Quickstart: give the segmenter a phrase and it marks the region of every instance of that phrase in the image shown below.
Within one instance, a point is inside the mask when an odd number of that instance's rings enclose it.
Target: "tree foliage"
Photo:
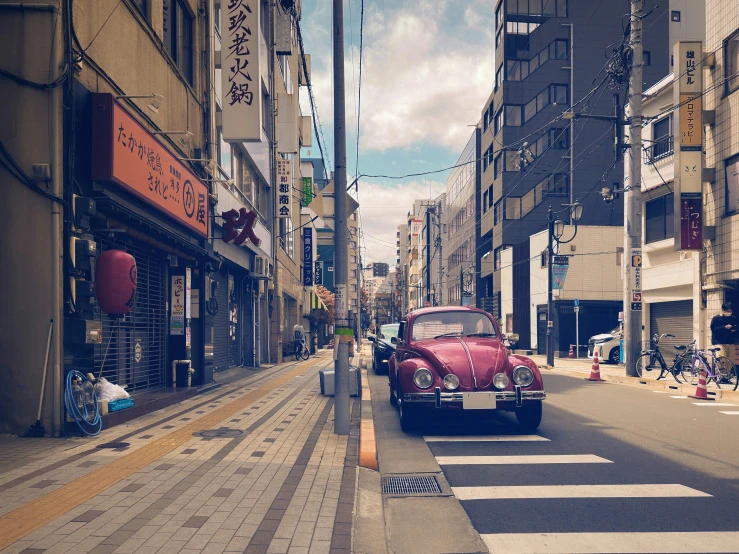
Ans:
[[[335,301],[334,294],[332,293],[322,285],[316,287],[316,292],[321,299],[325,306],[328,313],[328,320],[326,323],[334,323],[334,317]]]

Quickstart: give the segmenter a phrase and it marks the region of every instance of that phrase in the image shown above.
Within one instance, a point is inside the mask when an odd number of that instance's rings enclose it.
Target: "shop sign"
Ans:
[[[259,37],[261,0],[221,0],[221,10],[220,27],[222,31],[221,44],[221,84],[224,97],[222,108],[222,131],[224,140],[228,142],[260,141],[262,134],[262,118],[261,67],[261,47]]]
[[[642,311],[642,270],[643,258],[641,249],[632,249],[630,260],[629,283],[632,296],[631,311]]]
[[[243,207],[238,211],[234,209],[228,211],[222,212],[224,234],[223,232],[222,240],[227,243],[232,241],[236,245],[242,245],[248,237],[255,246],[260,246],[261,240],[255,235],[255,226],[257,219],[257,213],[254,211],[248,211]]]
[[[290,160],[284,159],[277,159],[278,202],[276,218],[287,218],[291,217],[291,190],[292,186]]]
[[[313,286],[313,243],[312,228],[308,227],[303,227],[303,234],[304,257],[303,268],[303,286]]]
[[[313,186],[311,177],[303,177],[303,206],[308,206],[313,199]]]
[[[170,335],[184,335],[185,323],[185,276],[171,276],[171,301],[170,330]]]
[[[418,236],[420,233],[422,225],[422,221],[420,220],[412,220],[411,223],[411,235],[414,236]]]
[[[191,316],[191,268],[187,267],[185,275],[185,318],[190,320]]]
[[[324,261],[315,261],[315,285],[323,285],[323,275]]]
[[[700,250],[702,247],[702,198],[697,198],[683,197],[680,201],[681,206],[680,215],[680,228],[681,250]]]
[[[569,267],[569,256],[559,255],[552,257],[552,291],[558,291],[563,289]]]
[[[207,237],[209,208],[207,187],[161,143],[119,105],[111,94],[92,94],[93,100],[92,160],[92,179],[114,183],[134,194],[203,237]]]

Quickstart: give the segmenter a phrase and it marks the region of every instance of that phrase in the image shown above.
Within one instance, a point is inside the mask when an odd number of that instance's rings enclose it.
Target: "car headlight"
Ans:
[[[456,390],[459,386],[460,382],[457,376],[452,374],[448,374],[443,378],[443,383],[446,389],[451,391]]]
[[[505,373],[499,373],[494,376],[493,383],[495,387],[502,390],[509,385],[509,379]]]
[[[534,376],[533,371],[529,368],[525,366],[516,366],[513,371],[513,381],[518,385],[524,387],[529,386],[533,382]]]
[[[413,380],[416,386],[421,389],[427,389],[431,387],[433,383],[433,377],[431,373],[428,369],[424,368],[419,368],[414,372]]]

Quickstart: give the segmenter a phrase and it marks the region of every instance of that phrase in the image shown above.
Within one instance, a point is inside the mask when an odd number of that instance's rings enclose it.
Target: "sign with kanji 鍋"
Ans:
[[[261,240],[255,235],[255,226],[257,218],[257,211],[248,211],[243,207],[238,211],[234,209],[222,213],[223,223],[223,233],[222,240],[227,243],[232,241],[236,245],[242,245],[248,237],[255,246],[260,246]]]
[[[303,286],[313,286],[313,241],[312,228],[308,227],[303,227],[303,245],[304,249],[303,256],[304,259],[303,264]]]
[[[303,177],[303,206],[308,206],[313,199],[313,192],[312,177]]]
[[[222,0],[220,9],[221,49],[221,83],[223,96],[222,109],[222,129],[223,139],[228,142],[260,141],[262,134],[262,95],[260,82],[261,76],[261,48],[259,36],[261,0]]]
[[[127,191],[135,195],[181,224],[203,237],[208,237],[208,187],[197,177],[154,136],[117,103],[111,94],[95,92],[92,96],[93,127],[92,134],[92,179],[114,183]]]
[[[291,161],[286,159],[277,159],[277,175],[278,199],[276,213],[276,218],[287,218],[291,217],[291,205],[292,207],[291,196],[292,181],[291,170]]]

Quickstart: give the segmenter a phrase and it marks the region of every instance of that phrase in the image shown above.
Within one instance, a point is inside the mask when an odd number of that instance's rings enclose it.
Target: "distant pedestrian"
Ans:
[[[728,358],[733,361],[734,359],[734,346],[737,341],[739,325],[739,321],[733,314],[732,306],[729,302],[722,304],[722,313],[713,317],[710,326],[712,334],[711,341],[713,345],[720,346],[721,350],[719,354]]]

